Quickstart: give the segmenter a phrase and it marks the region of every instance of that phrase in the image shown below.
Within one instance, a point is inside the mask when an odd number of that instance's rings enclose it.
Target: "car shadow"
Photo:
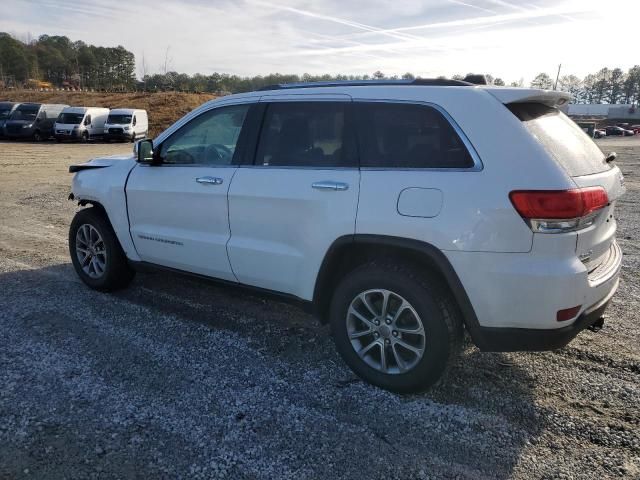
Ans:
[[[18,358],[24,363],[21,341],[44,345],[61,355],[76,355],[88,363],[87,372],[75,372],[90,383],[93,370],[114,389],[129,386],[150,403],[181,397],[182,407],[165,415],[176,415],[174,422],[202,422],[202,397],[212,395],[206,408],[223,417],[229,404],[242,405],[230,411],[238,418],[252,417],[251,444],[233,447],[240,449],[276,443],[293,463],[301,461],[312,477],[333,477],[350,472],[355,479],[368,472],[372,479],[388,475],[399,478],[439,477],[454,478],[505,478],[512,475],[525,447],[535,444],[546,428],[543,411],[534,401],[535,376],[512,361],[510,354],[481,353],[470,344],[440,385],[423,394],[396,395],[368,385],[355,377],[336,354],[327,328],[296,306],[177,274],[163,272],[138,274],[129,289],[110,294],[91,291],[79,281],[69,263],[40,269],[11,271],[0,274],[0,324],[9,353],[0,357],[0,362]],[[75,406],[86,414],[102,417],[106,399],[96,397]],[[208,349],[227,338],[238,354],[220,358],[208,357]],[[4,416],[21,415],[7,407],[17,392],[7,391],[0,403],[0,424]],[[48,416],[51,405],[34,404],[29,416]],[[10,441],[0,448],[0,458],[8,459],[19,445]],[[217,376],[211,387],[201,375],[201,368]],[[37,444],[38,432],[28,430],[21,433]],[[360,460],[350,467],[346,458],[355,452]],[[312,441],[318,450],[310,454],[302,445]],[[113,465],[104,467],[113,474],[124,474]],[[37,378],[36,366],[23,368]],[[127,457],[128,447],[120,446],[120,456]],[[198,391],[198,398],[190,398],[189,390]],[[54,401],[57,392],[51,390],[48,401]],[[159,344],[163,354],[153,354]],[[73,427],[82,431],[87,428],[81,424]],[[9,372],[13,365],[0,365]],[[198,426],[208,432],[208,423]],[[165,448],[155,443],[149,449]],[[262,403],[269,397],[274,403]]]

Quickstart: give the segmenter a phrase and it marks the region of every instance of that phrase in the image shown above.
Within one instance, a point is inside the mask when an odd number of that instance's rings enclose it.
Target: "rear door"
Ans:
[[[229,207],[231,231],[228,252],[233,270],[239,281],[246,284],[291,294],[307,299],[312,298],[316,277],[325,254],[333,242],[339,237],[354,234],[360,180],[351,116],[351,100],[349,96],[327,95],[310,96],[279,95],[263,97],[264,117],[253,165],[240,166],[229,190]]]
[[[581,130],[578,125],[557,109],[534,103],[510,104],[510,109],[553,157],[572,179],[578,187],[601,187],[605,189],[610,203],[593,217],[593,224],[577,231],[577,239],[576,252],[586,265],[590,272],[608,260],[612,254],[616,254],[615,238],[616,224],[614,213],[616,202],[625,191],[621,170],[613,163],[608,163],[604,160],[606,156],[587,134]]]
[[[138,164],[131,172],[126,188],[131,234],[137,253],[143,261],[227,280],[235,281],[226,252],[226,246],[229,236],[227,193],[242,152],[244,128],[250,107],[249,103],[219,107],[209,110],[196,117],[179,129],[154,149],[159,151],[162,163],[156,166]]]

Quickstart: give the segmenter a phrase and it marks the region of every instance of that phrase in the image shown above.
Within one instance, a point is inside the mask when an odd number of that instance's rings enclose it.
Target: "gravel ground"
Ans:
[[[568,348],[548,353],[498,354],[480,353],[470,344],[444,384],[424,395],[399,396],[359,382],[338,357],[325,327],[294,307],[173,275],[139,274],[130,288],[114,295],[97,293],[83,286],[72,271],[67,252],[67,228],[76,207],[67,198],[71,178],[66,167],[93,156],[126,152],[131,145],[76,145],[0,143],[0,478],[231,478],[235,479],[294,478],[519,478],[640,478],[640,328],[636,314],[640,308],[640,140],[601,141],[603,150],[617,150],[629,192],[618,204],[619,236],[624,255],[621,287],[610,308],[605,328],[599,333],[583,332]]]

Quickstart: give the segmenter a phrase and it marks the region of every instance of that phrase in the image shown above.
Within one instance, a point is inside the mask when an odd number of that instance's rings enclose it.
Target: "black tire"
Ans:
[[[38,142],[39,142],[43,141],[43,137],[40,131],[39,132],[38,130],[34,132],[33,137],[33,141]]]
[[[93,289],[101,291],[113,291],[126,287],[131,281],[135,275],[135,271],[129,266],[126,256],[119,243],[114,231],[104,213],[96,207],[79,210],[72,221],[69,232],[69,250],[72,262],[76,272],[83,282]],[[106,255],[105,267],[103,273],[98,278],[94,278],[84,271],[76,252],[76,244],[78,231],[84,224],[95,228],[102,238]]]
[[[346,363],[359,377],[372,384],[394,392],[405,393],[422,391],[432,386],[441,379],[460,352],[463,338],[463,326],[459,310],[449,291],[443,287],[436,277],[416,270],[406,265],[389,262],[385,263],[370,263],[359,267],[345,276],[339,284],[333,296],[330,308],[331,331],[338,351]],[[425,334],[423,355],[411,369],[394,373],[385,373],[365,362],[355,350],[349,338],[347,327],[347,313],[352,302],[360,293],[376,289],[385,289],[401,296],[409,302],[421,319]]]
[[[87,143],[89,140],[89,134],[87,132],[83,132],[83,133],[80,140],[82,144],[83,143]]]

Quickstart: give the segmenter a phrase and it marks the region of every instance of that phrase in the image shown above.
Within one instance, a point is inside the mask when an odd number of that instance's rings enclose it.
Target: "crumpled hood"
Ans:
[[[82,170],[105,168],[115,166],[119,168],[126,168],[131,169],[136,163],[135,158],[131,155],[124,156],[122,155],[113,155],[113,156],[94,158],[82,164],[72,165],[69,168],[69,172],[72,173],[78,172]]]

